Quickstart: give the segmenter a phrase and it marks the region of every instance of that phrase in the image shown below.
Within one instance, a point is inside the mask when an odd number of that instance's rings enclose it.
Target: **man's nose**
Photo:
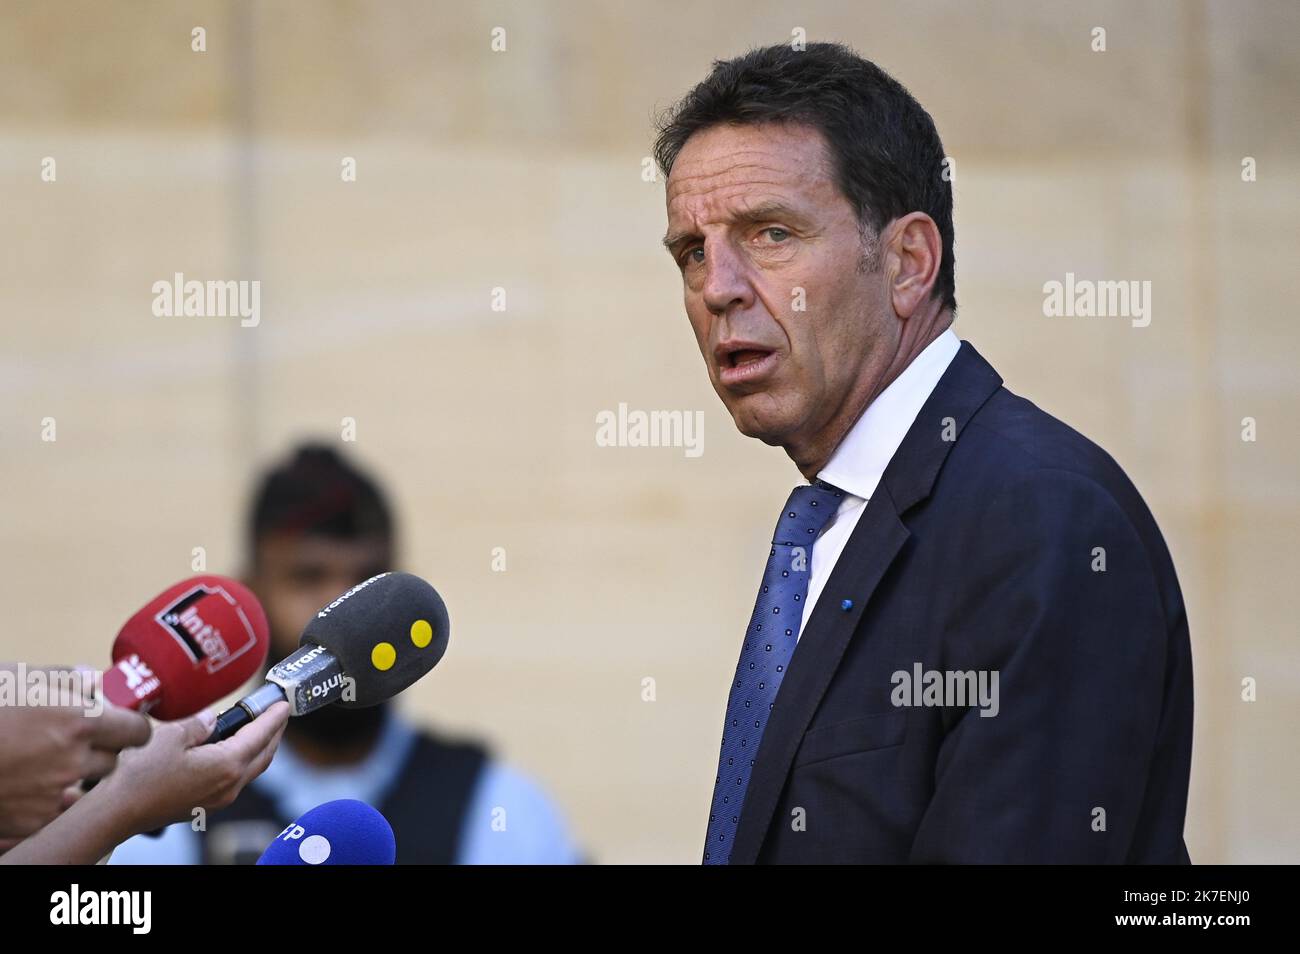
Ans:
[[[702,299],[707,309],[714,315],[724,316],[736,310],[743,310],[752,305],[754,298],[753,290],[743,260],[728,243],[719,241],[706,248],[705,279],[702,290]]]

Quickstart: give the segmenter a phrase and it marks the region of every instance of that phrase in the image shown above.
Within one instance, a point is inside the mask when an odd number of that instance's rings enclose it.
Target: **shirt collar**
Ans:
[[[869,405],[836,449],[827,464],[818,474],[818,478],[856,497],[867,499],[873,494],[885,470],[929,396],[960,349],[960,341],[950,327],[928,345]]]

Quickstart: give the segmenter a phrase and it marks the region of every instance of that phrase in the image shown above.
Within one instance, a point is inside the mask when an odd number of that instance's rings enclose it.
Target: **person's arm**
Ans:
[[[76,786],[83,780],[99,779],[114,771],[121,749],[143,745],[150,738],[150,722],[144,715],[80,696],[74,685],[72,698],[60,699],[61,705],[0,707],[0,853],[51,822],[76,799]]]
[[[1166,659],[1167,626],[1150,557],[1128,518],[1107,491],[1085,477],[1065,471],[1039,470],[989,501],[967,537],[955,529],[953,542],[968,569],[942,639],[948,669],[997,672],[997,714],[986,718],[977,706],[962,713],[949,728],[936,758],[934,791],[915,838],[909,860],[916,863],[1123,863],[1133,840],[1161,719]]]
[[[123,755],[116,770],[51,823],[1,857],[0,864],[93,864],[126,838],[189,817],[194,808],[214,809],[228,806],[248,782],[262,772],[270,762],[288,718],[288,705],[277,703],[229,739],[210,745],[204,744],[216,721],[211,711],[178,722],[157,724],[148,745]]]

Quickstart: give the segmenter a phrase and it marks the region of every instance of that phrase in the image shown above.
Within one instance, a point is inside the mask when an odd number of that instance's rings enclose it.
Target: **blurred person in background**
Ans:
[[[112,858],[114,864],[251,864],[290,821],[322,802],[345,798],[362,800],[378,808],[393,826],[399,864],[569,864],[583,860],[557,809],[534,782],[495,759],[477,742],[447,738],[414,726],[389,703],[357,710],[331,706],[291,719],[273,763],[228,808],[209,814],[205,831],[193,831],[190,824],[171,825],[160,838],[136,837],[121,845]],[[295,652],[301,631],[316,612],[352,586],[396,566],[397,531],[382,489],[330,447],[306,445],[265,475],[255,495],[249,520],[246,582],[263,603],[271,629],[270,665]]]

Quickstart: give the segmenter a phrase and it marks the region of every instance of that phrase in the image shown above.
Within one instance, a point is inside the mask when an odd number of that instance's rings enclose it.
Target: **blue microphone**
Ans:
[[[340,799],[312,808],[286,827],[266,849],[255,864],[262,865],[394,865],[396,853],[395,839],[391,827],[382,814],[365,802],[349,799]]]

